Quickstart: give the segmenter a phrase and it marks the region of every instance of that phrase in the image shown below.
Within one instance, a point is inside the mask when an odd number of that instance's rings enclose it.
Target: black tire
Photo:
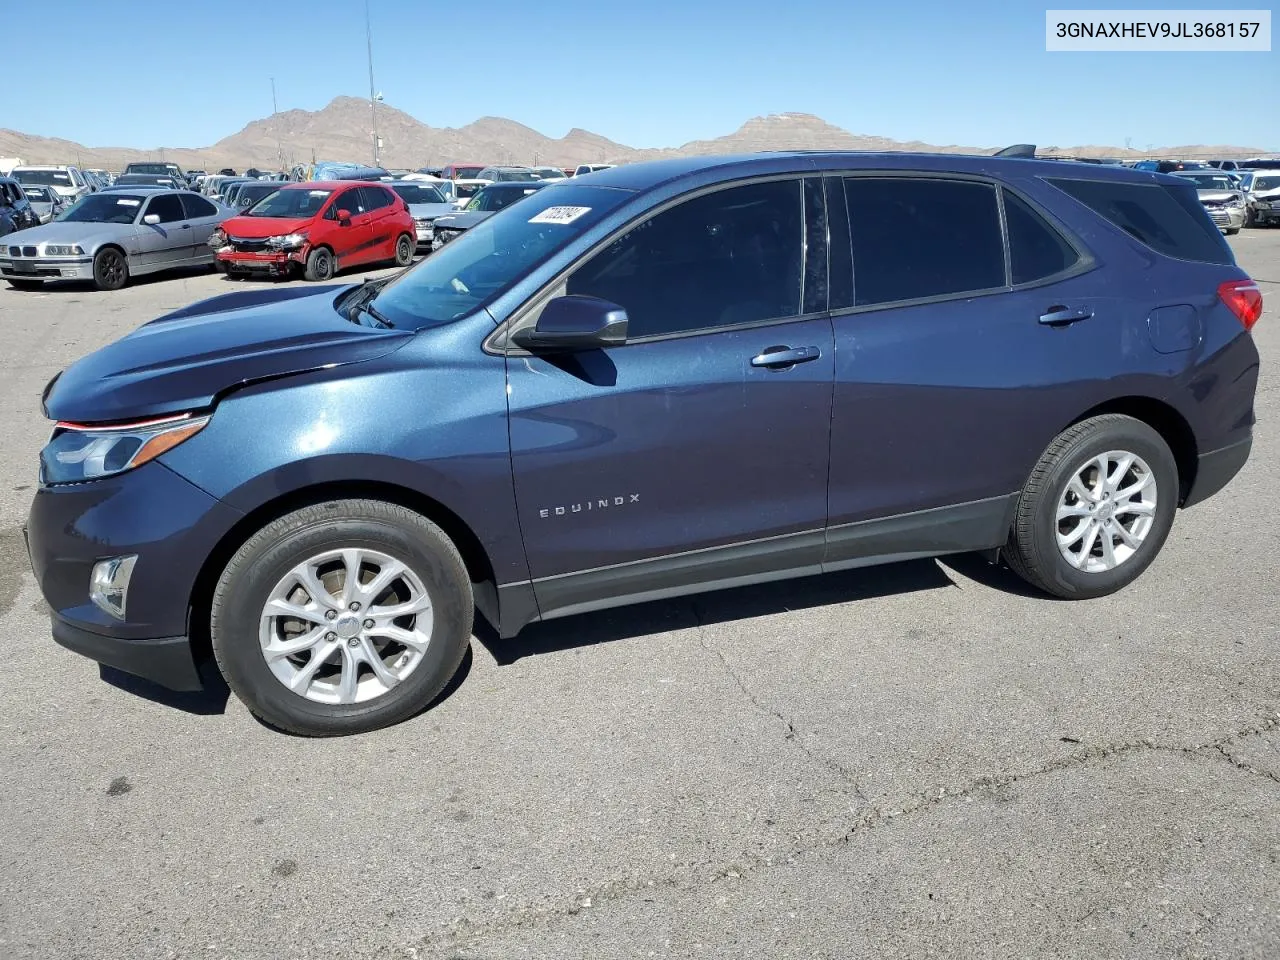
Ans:
[[[1065,599],[1088,599],[1113,593],[1137,579],[1154,560],[1170,532],[1179,494],[1179,478],[1176,460],[1161,435],[1144,422],[1124,415],[1106,414],[1077,423],[1055,438],[1041,457],[1021,493],[1004,556],[1011,569],[1029,583],[1050,594]],[[1091,459],[1111,451],[1124,451],[1138,455],[1149,467],[1155,482],[1156,500],[1149,529],[1134,552],[1111,569],[1088,572],[1070,564],[1059,549],[1057,510],[1073,477],[1088,466]],[[1101,536],[1093,549],[1101,550]]]
[[[1228,228],[1225,232],[1226,236],[1231,236],[1236,235],[1240,232],[1240,228]]]
[[[16,290],[32,292],[41,290],[43,286],[43,281],[33,280],[6,278],[10,286]]]
[[[119,290],[128,283],[129,275],[127,261],[123,253],[116,248],[106,247],[97,253],[93,262],[93,271],[94,283],[97,289],[107,291]]]
[[[366,732],[403,721],[430,705],[455,674],[468,648],[474,609],[470,580],[454,543],[432,522],[403,507],[376,500],[339,500],[308,506],[277,519],[252,536],[230,560],[215,589],[211,613],[211,638],[216,661],[229,686],[255,715],[277,728],[306,736],[332,736]],[[432,605],[431,637],[421,661],[398,685],[368,701],[345,704],[316,702],[288,689],[267,664],[259,641],[260,619],[272,590],[294,567],[325,552],[350,547],[379,551],[405,564],[421,582]]]
[[[403,267],[408,266],[412,263],[416,247],[416,239],[407,234],[402,234],[397,240],[394,260],[397,266]]]
[[[317,247],[310,252],[307,258],[304,276],[307,281],[318,282],[324,282],[330,280],[335,274],[337,267],[333,253],[326,247]]]

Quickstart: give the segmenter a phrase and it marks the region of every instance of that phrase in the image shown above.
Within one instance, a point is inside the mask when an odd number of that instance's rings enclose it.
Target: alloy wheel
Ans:
[[[1154,473],[1144,460],[1133,452],[1114,450],[1093,457],[1073,471],[1059,500],[1056,512],[1057,546],[1069,564],[1085,573],[1108,572],[1126,562],[1137,553],[1153,527],[1159,490]]]

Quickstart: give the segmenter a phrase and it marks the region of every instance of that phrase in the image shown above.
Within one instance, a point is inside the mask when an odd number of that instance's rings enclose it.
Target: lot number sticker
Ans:
[[[541,212],[530,219],[528,223],[541,223],[568,224],[589,212],[591,208],[578,206],[552,206]]]

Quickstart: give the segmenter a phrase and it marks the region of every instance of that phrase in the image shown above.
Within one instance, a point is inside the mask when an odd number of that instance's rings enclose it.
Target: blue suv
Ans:
[[[162,316],[69,367],[45,388],[43,409],[54,423],[28,525],[29,550],[59,644],[177,690],[199,687],[198,660],[210,650],[230,687],[265,722],[315,736],[368,730],[412,716],[438,696],[464,657],[476,608],[504,638],[532,622],[633,602],[919,557],[988,550],[1041,590],[1063,598],[1094,598],[1130,584],[1157,556],[1176,512],[1218,492],[1248,459],[1259,358],[1250,334],[1262,301],[1186,181],[1156,173],[1031,159],[894,154],[780,153],[755,156],[675,159],[610,169],[530,194],[397,276],[368,282],[228,294]]]

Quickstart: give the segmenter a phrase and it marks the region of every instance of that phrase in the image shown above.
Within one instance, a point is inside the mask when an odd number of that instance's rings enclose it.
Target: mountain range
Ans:
[[[718,154],[787,149],[869,150],[988,153],[998,148],[902,141],[852,133],[807,113],[784,113],[753,118],[729,135],[661,149],[636,149],[576,127],[560,138],[551,138],[513,120],[486,116],[459,128],[434,128],[387,104],[376,105],[376,128],[382,140],[381,164],[389,168],[415,168],[455,162],[534,164],[570,166],[588,162],[626,163],[669,156]],[[132,161],[164,159],[184,168],[214,170],[224,167],[274,169],[317,159],[371,162],[373,118],[368,100],[342,95],[317,112],[293,109],[251,122],[240,131],[204,148],[164,147],[151,148],[97,147],[0,128],[0,156],[21,158],[26,163],[77,163],[83,167],[119,170]],[[1244,157],[1268,152],[1256,146],[1194,144],[1162,147],[1145,152],[1105,145],[1041,146],[1040,153],[1135,158],[1146,156],[1209,157]]]

